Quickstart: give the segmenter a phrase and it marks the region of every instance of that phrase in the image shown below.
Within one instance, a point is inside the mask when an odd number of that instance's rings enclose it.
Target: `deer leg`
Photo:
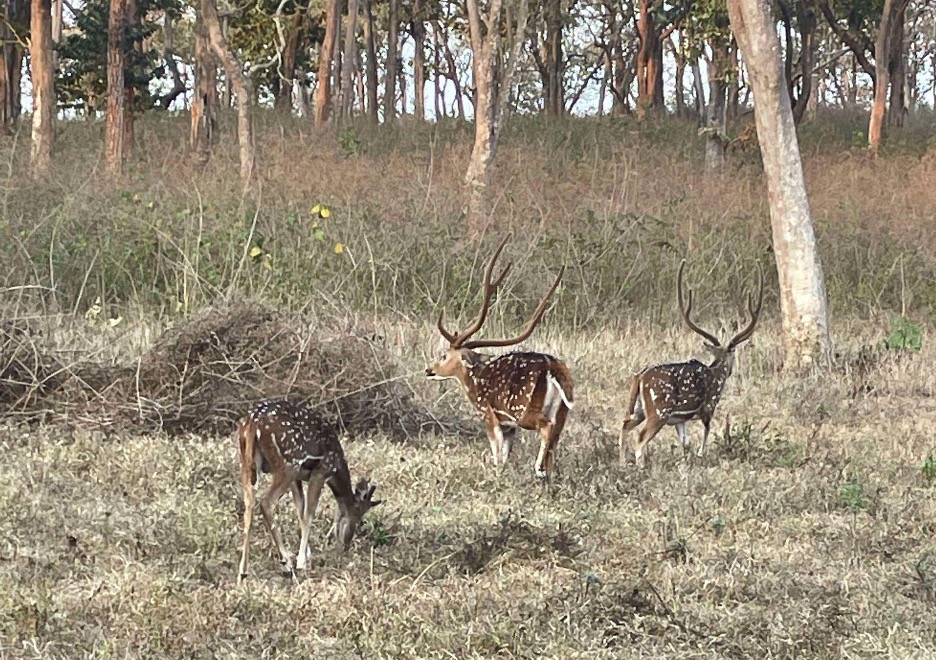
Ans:
[[[644,453],[645,446],[660,430],[664,425],[663,420],[653,414],[647,418],[647,422],[637,435],[634,444],[635,461],[638,468],[643,469],[646,467],[646,463]]]
[[[704,425],[703,438],[696,453],[697,457],[702,458],[704,455],[706,445],[710,430],[711,423],[711,419],[702,419]]]
[[[490,445],[493,463],[496,468],[501,464],[502,447],[504,438],[500,423],[496,415],[492,409],[488,409],[485,416],[486,429]]]
[[[516,434],[516,427],[508,427],[500,426],[501,439],[500,454],[501,465],[505,465],[511,452],[512,446],[512,441]]]
[[[691,448],[691,444],[687,429],[687,425],[685,421],[676,425],[676,430],[680,440],[684,454],[687,454]]]
[[[568,412],[568,408],[563,404],[556,415],[555,421],[545,425],[540,429],[541,437],[541,447],[535,466],[535,473],[538,478],[549,478],[553,471],[555,456],[560,436],[563,429]]]
[[[297,479],[293,481],[293,482],[291,491],[296,508],[300,529],[301,530],[304,523],[304,503],[303,484],[301,480]]]
[[[245,508],[243,522],[243,532],[242,555],[239,568],[238,581],[240,584],[246,578],[247,572],[249,540],[255,502],[255,497],[253,481],[253,471],[245,468],[242,472],[243,497]]]
[[[273,510],[275,505],[292,485],[292,481],[287,475],[274,474],[271,486],[259,501],[261,512],[268,531],[273,538],[275,544],[288,571],[292,573],[292,559],[281,538],[273,517]]]
[[[325,482],[324,476],[316,474],[311,477],[306,489],[303,513],[303,518],[301,526],[302,531],[296,563],[297,570],[305,570],[307,566],[311,554],[308,548],[309,537],[313,518],[317,508],[321,492]]]

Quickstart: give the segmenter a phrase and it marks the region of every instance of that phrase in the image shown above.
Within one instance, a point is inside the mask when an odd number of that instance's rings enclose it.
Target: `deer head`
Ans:
[[[684,259],[680,265],[677,281],[677,294],[680,311],[687,326],[705,339],[704,347],[713,357],[712,367],[721,366],[724,370],[726,376],[731,374],[733,368],[734,352],[737,347],[751,337],[760,314],[763,300],[763,276],[761,268],[758,264],[758,293],[756,305],[750,292],[747,297],[747,308],[751,318],[748,324],[724,346],[713,334],[706,331],[693,322],[691,318],[693,299],[693,292],[690,288],[684,295],[683,286],[683,276],[685,264]]]
[[[470,340],[482,327],[487,317],[491,301],[497,290],[512,266],[512,262],[507,264],[497,278],[493,279],[495,264],[511,235],[507,235],[500,244],[485,269],[481,310],[474,322],[460,332],[452,333],[444,327],[444,309],[440,312],[437,324],[437,328],[448,345],[436,363],[425,371],[427,378],[441,380],[453,378],[461,380],[466,372],[478,363],[485,361],[486,357],[477,353],[473,349],[488,347],[506,347],[518,344],[529,338],[544,316],[548,301],[559,285],[564,272],[563,266],[552,285],[540,302],[528,324],[520,334],[512,338],[494,339]]]
[[[382,500],[372,500],[377,484],[369,484],[366,478],[361,478],[350,497],[343,501],[339,500],[339,504],[333,529],[335,538],[344,551],[348,550],[355,533],[364,515],[372,508],[381,504]]]

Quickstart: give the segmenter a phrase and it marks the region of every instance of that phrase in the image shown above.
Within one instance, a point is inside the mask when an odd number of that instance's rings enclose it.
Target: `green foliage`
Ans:
[[[934,449],[920,466],[921,472],[925,482],[929,485],[936,483],[936,449]]]
[[[857,479],[853,478],[840,486],[838,495],[841,502],[848,510],[849,512],[854,514],[867,508],[869,504],[863,486]]]
[[[345,158],[360,155],[362,144],[355,131],[352,127],[346,127],[338,134],[337,141]]]
[[[109,20],[109,3],[105,0],[88,0],[76,17],[76,29],[64,37],[58,48],[60,62],[56,84],[59,105],[66,108],[76,108],[91,113],[103,110],[106,102],[107,77],[107,32]],[[125,88],[133,91],[133,111],[140,112],[153,106],[154,100],[149,88],[151,81],[164,75],[164,67],[160,62],[160,54],[153,48],[143,50],[139,48],[159,27],[151,18],[156,14],[178,16],[181,10],[181,0],[140,0],[137,4],[137,20],[127,25],[123,38],[123,49],[126,57]]]
[[[919,352],[922,347],[922,330],[920,326],[908,318],[902,316],[894,321],[891,327],[891,331],[884,341],[884,345],[888,350],[908,352]]]

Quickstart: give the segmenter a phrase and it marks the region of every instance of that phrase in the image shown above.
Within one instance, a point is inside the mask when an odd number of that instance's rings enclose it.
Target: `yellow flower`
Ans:
[[[272,256],[269,252],[264,255],[263,264],[264,268],[268,270],[272,270]]]
[[[330,210],[327,208],[323,207],[320,212],[321,217],[326,219],[330,217]]]
[[[256,258],[263,254],[263,250],[257,246],[253,246],[248,253],[251,258]]]
[[[320,214],[321,210],[321,205],[319,204],[315,204],[317,205],[313,206],[310,212],[314,215]]]
[[[334,252],[337,254],[342,254],[344,251],[344,245],[341,243],[337,243],[334,247]]]

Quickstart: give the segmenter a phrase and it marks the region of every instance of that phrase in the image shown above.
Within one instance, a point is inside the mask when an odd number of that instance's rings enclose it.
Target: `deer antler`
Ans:
[[[756,306],[753,303],[753,299],[750,292],[748,294],[747,306],[751,319],[747,326],[731,339],[728,344],[728,350],[732,349],[741,343],[749,339],[758,320],[762,305],[763,299],[763,277],[762,268],[758,262],[758,275],[759,291]]]
[[[683,291],[683,274],[686,261],[683,259],[679,268],[677,282],[677,293],[680,310],[686,323],[689,328],[706,339],[712,346],[718,347],[722,345],[715,336],[701,328],[692,321],[690,317],[692,306],[692,300],[693,294],[691,288],[688,292],[685,302]]]
[[[459,348],[464,346],[466,340],[479,331],[485,322],[488,312],[491,299],[506,276],[512,266],[511,262],[503,269],[496,280],[492,280],[493,272],[495,264],[511,235],[509,233],[502,241],[493,255],[487,266],[484,274],[482,307],[479,315],[473,323],[466,329],[456,334],[448,332],[443,325],[444,309],[440,312],[437,327],[442,335],[449,343],[452,348]]]
[[[530,336],[541,320],[545,313],[547,302],[557,288],[564,274],[565,266],[562,266],[555,280],[550,288],[540,302],[526,328],[517,337],[506,339],[478,340],[462,343],[462,347],[470,349],[485,347],[502,347],[514,345],[522,342]]]

